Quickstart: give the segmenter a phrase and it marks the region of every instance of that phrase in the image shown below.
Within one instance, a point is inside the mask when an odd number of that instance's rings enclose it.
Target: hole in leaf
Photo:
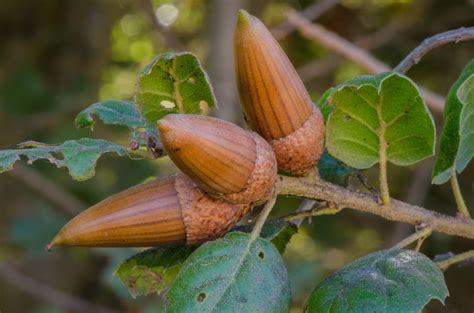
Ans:
[[[263,251],[261,251],[258,253],[258,257],[261,259],[264,259],[265,256]]]
[[[206,294],[202,292],[198,294],[197,299],[198,302],[203,302],[205,300],[206,296]]]
[[[347,115],[345,116],[344,117],[344,121],[347,122],[351,119],[351,116]]]

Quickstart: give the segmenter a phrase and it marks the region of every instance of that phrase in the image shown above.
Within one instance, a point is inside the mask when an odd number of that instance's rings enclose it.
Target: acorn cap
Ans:
[[[174,177],[162,178],[133,187],[108,198],[81,213],[64,226],[54,238],[48,248],[59,245],[72,246],[123,247],[129,246],[138,247],[144,247],[171,244],[195,244],[220,237],[233,227],[251,208],[247,205],[235,205],[210,197],[202,191],[188,178],[183,175],[179,175]]]
[[[186,114],[172,114],[165,117],[159,121],[158,125],[161,141],[169,156],[179,169],[193,180],[198,186],[211,195],[233,203],[252,204],[266,200],[271,192],[276,178],[277,168],[275,156],[269,144],[262,138],[255,133],[246,131],[230,122],[206,116]]]
[[[271,144],[275,152],[279,168],[297,175],[302,175],[308,172],[318,161],[323,150],[324,138],[324,124],[321,113],[313,104],[302,82],[295,69],[284,52],[268,30],[256,17],[249,15],[245,10],[240,10],[234,34],[234,55],[237,85],[245,118],[250,128],[257,132]],[[307,127],[312,131],[300,129]],[[301,137],[303,132],[306,137]],[[286,139],[290,136],[295,137]]]

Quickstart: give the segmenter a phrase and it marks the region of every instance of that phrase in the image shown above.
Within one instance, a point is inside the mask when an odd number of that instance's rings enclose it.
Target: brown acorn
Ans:
[[[258,133],[269,142],[275,153],[279,168],[295,175],[305,175],[318,161],[323,151],[324,141],[324,123],[321,113],[313,104],[302,82],[295,69],[282,49],[265,26],[256,17],[249,15],[246,11],[240,10],[234,34],[234,54],[237,83],[241,102],[245,118],[250,128]]]
[[[187,177],[182,175],[172,177],[162,178],[133,187],[108,198],[81,213],[64,226],[48,246],[48,250],[57,245],[74,246],[97,246],[101,247],[124,246],[144,247],[171,244],[195,244],[220,237],[233,227],[250,209],[250,205],[235,205],[211,197],[202,191]]]
[[[182,114],[168,115],[159,121],[158,129],[162,144],[172,160],[182,172],[188,176],[201,188],[210,195],[232,203],[241,204],[255,204],[267,200],[272,190],[277,174],[277,165],[275,156],[269,144],[256,133],[247,131],[229,122],[215,118],[200,115]]]

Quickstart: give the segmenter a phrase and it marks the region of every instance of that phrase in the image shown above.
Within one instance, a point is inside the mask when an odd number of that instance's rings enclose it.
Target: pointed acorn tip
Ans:
[[[51,242],[47,244],[45,248],[46,251],[49,252],[51,251],[54,245],[53,242]]]
[[[250,21],[250,15],[246,10],[242,9],[241,8],[238,12],[238,18],[237,20],[238,24],[244,25]]]

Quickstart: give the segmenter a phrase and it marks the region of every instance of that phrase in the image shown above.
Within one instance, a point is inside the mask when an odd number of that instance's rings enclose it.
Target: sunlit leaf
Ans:
[[[168,294],[168,312],[283,312],[288,312],[291,302],[291,295],[287,273],[282,259],[277,249],[267,240],[259,238],[250,243],[250,235],[238,232],[233,232],[220,239],[207,243],[198,248],[185,262]]]
[[[328,119],[326,127],[326,142],[329,153],[350,166],[360,169],[371,167],[379,161],[381,153],[386,153],[387,160],[397,165],[410,165],[434,154],[435,132],[433,119],[424,102],[416,85],[408,78],[396,73],[385,73],[377,76],[362,76],[341,85],[331,96],[331,101],[335,106]]]
[[[417,313],[432,299],[437,299],[443,302],[449,293],[444,280],[443,274],[434,262],[422,254],[411,250],[390,249],[370,254],[357,260],[337,271],[317,286],[310,296],[307,312],[322,313],[328,312],[335,313],[341,312],[348,313],[352,312]]]
[[[116,100],[106,100],[91,105],[82,111],[76,116],[75,123],[76,127],[80,128],[84,128],[88,127],[93,128],[97,119],[99,119],[106,124],[123,125],[132,128],[145,127],[146,125],[137,107],[132,101]]]
[[[133,256],[120,264],[115,273],[115,274],[128,289],[130,293],[133,297],[155,293],[159,294],[171,286],[185,259],[196,249],[188,246],[170,246],[168,247],[160,247],[146,250]]]
[[[435,184],[442,184],[449,180],[455,172],[462,172],[474,155],[474,59],[466,65],[460,76],[450,90],[446,100],[444,112],[444,125],[440,141],[439,152],[432,175],[432,182]]]
[[[141,109],[142,114],[149,123],[156,123],[156,121],[168,114],[177,113],[207,114],[209,108],[216,106],[216,101],[206,73],[203,69],[197,58],[192,54],[187,52],[178,54],[168,53],[157,56],[154,61],[143,70],[139,77],[138,84],[138,90],[134,99]]]
[[[127,155],[127,149],[119,145],[103,140],[97,139],[83,138],[78,140],[69,140],[60,145],[51,145],[34,142],[29,142],[21,145],[21,149],[0,150],[0,173],[13,169],[14,163],[19,160],[21,156],[25,156],[30,163],[40,159],[45,159],[59,167],[67,167],[72,178],[79,181],[89,179],[95,175],[95,168],[98,158],[103,154],[109,152],[114,152],[120,155]]]

